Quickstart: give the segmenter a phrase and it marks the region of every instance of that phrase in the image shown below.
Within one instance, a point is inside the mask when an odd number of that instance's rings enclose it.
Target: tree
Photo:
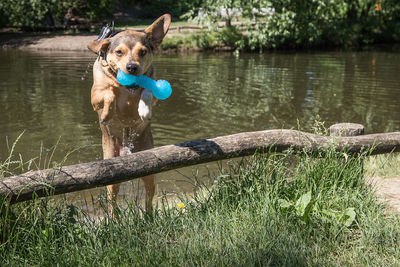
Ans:
[[[240,19],[244,24],[240,30],[242,41],[238,42],[244,47],[255,49],[282,47],[343,46],[355,46],[383,41],[388,42],[395,42],[400,40],[400,2],[396,0],[337,0],[333,1],[323,0],[313,0],[307,1],[295,0],[204,0],[202,8],[197,10],[192,10],[189,14],[193,19],[212,26],[217,21],[226,20],[226,26],[231,27],[231,17],[223,18],[218,11],[222,9],[235,9],[240,10]]]
[[[53,0],[10,0],[4,1],[4,0],[0,2],[0,13],[4,19],[0,22],[0,26],[8,25],[18,27],[33,27],[52,24],[48,22],[52,20],[61,22],[63,19],[68,9],[72,9],[74,14],[87,18],[93,21],[100,20],[111,16],[115,9],[116,4],[116,0],[66,0],[61,1]]]

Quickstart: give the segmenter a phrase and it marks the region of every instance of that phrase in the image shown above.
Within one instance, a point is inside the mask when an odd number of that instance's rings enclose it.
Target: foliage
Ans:
[[[232,27],[227,27],[215,32],[211,31],[202,31],[201,33],[188,37],[195,41],[191,43],[192,47],[197,47],[206,50],[215,49],[223,46],[232,47],[237,47],[242,45],[242,35],[238,32],[236,28]]]
[[[53,0],[28,0],[24,1],[14,0],[0,1],[0,13],[3,13],[7,20],[2,22],[1,26],[8,24],[19,27],[26,26],[32,27],[45,25],[47,20],[55,20],[55,22],[62,23],[65,15],[68,9],[72,9],[75,16],[79,16],[90,19],[94,21],[103,19],[111,16],[116,6],[116,0],[90,0],[86,1],[80,0],[65,0],[61,1]]]
[[[199,8],[203,0],[190,0],[192,1],[186,0],[146,0],[132,1],[126,0],[124,5],[131,5],[135,4],[141,6],[143,9],[143,16],[152,18],[157,17],[163,14],[168,13],[177,18],[189,10]]]
[[[165,13],[169,13],[178,18],[189,10],[197,8],[201,5],[202,0],[191,1],[183,0],[151,0],[153,1],[143,0],[136,1],[130,0],[64,0],[60,1],[54,0],[27,0],[23,1],[15,0],[0,1],[0,27],[7,25],[22,27],[32,27],[41,26],[46,24],[46,20],[53,19],[58,23],[62,23],[65,15],[68,9],[72,10],[74,15],[79,17],[88,19],[93,22],[97,22],[106,19],[110,19],[115,11],[134,6],[141,9],[140,18],[154,18]]]
[[[242,47],[243,45],[243,41],[241,37],[242,37],[240,33],[237,28],[231,27],[226,27],[216,33],[216,41],[230,47]]]
[[[242,41],[236,43],[235,47],[240,49],[249,48],[253,50],[257,49],[283,47],[306,47],[323,46],[327,47],[340,46],[356,46],[366,44],[385,42],[400,42],[400,3],[396,0],[385,0],[381,1],[369,0],[354,1],[350,0],[329,1],[321,0],[305,1],[277,0],[255,0],[251,1],[237,0],[205,0],[200,13],[195,10],[190,11],[187,16],[212,26],[222,18],[230,22],[233,18],[228,15],[221,16],[221,10],[234,9],[239,10],[240,16],[235,17],[245,25],[242,29]],[[228,23],[228,27],[235,27]]]
[[[197,47],[204,49],[210,49],[214,48],[218,45],[216,37],[214,33],[210,32],[202,32],[201,34],[197,35],[194,36],[195,43]]]
[[[69,4],[77,14],[82,16],[88,18],[93,21],[97,21],[108,18],[112,17],[114,11],[118,0],[68,0],[72,2]]]
[[[8,22],[13,26],[28,26],[41,25],[45,18],[46,14],[53,13],[58,13],[60,8],[62,7],[57,1],[51,0],[31,0],[25,1],[12,0],[8,1],[0,1],[0,10],[4,15]]]
[[[188,18],[192,18],[197,21],[202,22],[207,22],[211,28],[217,26],[216,22],[220,21],[224,21],[229,28],[231,25],[231,23],[235,16],[237,16],[241,9],[244,4],[246,4],[246,1],[240,0],[205,0],[201,2],[200,7],[191,10],[182,16]]]
[[[194,48],[196,38],[194,37],[189,37],[191,38],[180,36],[172,36],[174,37],[165,38],[161,44],[160,47],[162,50],[177,49],[181,49]]]

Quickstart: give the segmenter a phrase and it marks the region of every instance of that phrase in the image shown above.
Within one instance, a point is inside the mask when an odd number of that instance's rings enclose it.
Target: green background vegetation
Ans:
[[[396,0],[337,0],[333,1],[323,0],[302,1],[294,0],[198,0],[194,1],[184,0],[141,0],[137,1],[129,0],[91,0],[87,1],[77,0],[66,0],[62,1],[48,0],[28,0],[22,1],[10,0],[0,2],[0,26],[34,27],[45,25],[51,18],[61,23],[66,12],[70,7],[76,16],[88,19],[93,23],[110,21],[114,13],[136,7],[140,12],[138,19],[149,18],[153,19],[164,13],[172,13],[174,20],[181,19],[195,21],[207,26],[209,30],[196,37],[195,42],[199,48],[207,49],[223,46],[244,50],[261,50],[265,48],[298,48],[321,47],[350,47],[380,43],[392,43],[400,41],[400,2]],[[241,11],[239,16],[221,16],[221,10],[231,8]],[[189,42],[176,41],[176,46],[192,43],[192,35]],[[222,29],[217,29],[218,22],[225,22],[226,27]],[[203,15],[198,16],[200,7]],[[234,23],[239,21],[240,25]]]
[[[137,7],[140,11],[139,19],[148,18],[154,18],[165,13],[171,13],[176,18],[183,14],[198,4],[199,1],[167,0],[140,0],[138,1],[130,0],[64,0],[60,1],[54,0],[9,0],[0,2],[0,27],[8,26],[25,27],[37,27],[46,25],[46,20],[50,15],[56,22],[63,23],[63,19],[68,9],[72,9],[74,15],[81,18],[88,19],[93,23],[111,20],[114,13],[118,11],[125,11],[130,8]]]
[[[112,15],[116,5],[116,0],[90,0],[86,1],[80,0],[66,0],[62,1],[52,0],[25,0],[23,1],[17,0],[0,1],[0,14],[3,19],[0,26],[31,27],[37,27],[46,25],[48,19],[52,19],[56,22],[63,24],[63,19],[68,9],[72,9],[76,15],[95,21],[108,18]]]
[[[208,25],[215,25],[216,21],[225,20],[227,27],[215,38],[225,45],[232,46],[242,49],[247,48],[252,50],[265,48],[288,47],[286,48],[313,47],[356,46],[366,44],[396,42],[400,41],[400,2],[396,0],[357,0],[339,0],[335,1],[319,0],[306,1],[284,0],[256,0],[252,1],[242,0],[205,0],[203,6],[205,15],[201,18],[192,13],[190,17]],[[239,8],[243,11],[240,20],[247,22],[240,28],[231,25],[236,18],[231,16],[222,17],[218,11],[221,6],[229,8]],[[263,8],[267,10],[265,15],[256,14]]]

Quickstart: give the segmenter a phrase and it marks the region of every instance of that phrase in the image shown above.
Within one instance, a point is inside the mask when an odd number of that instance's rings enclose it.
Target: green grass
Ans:
[[[161,43],[160,48],[162,50],[168,50],[173,49],[177,50],[192,49],[200,49],[196,37],[198,35],[182,35],[178,36],[172,36],[164,38],[163,42]]]
[[[162,50],[173,49],[178,49],[182,50],[186,49],[207,50],[233,50],[241,46],[240,42],[239,33],[234,29],[225,28],[218,31],[211,31],[203,30],[195,32],[185,32],[178,35],[167,35],[163,41],[160,46]]]
[[[18,204],[11,207],[2,202],[0,210],[0,258],[3,265],[16,266],[21,265],[44,266],[53,265],[68,266],[109,265],[166,266],[229,266],[258,265],[287,266],[325,265],[332,266],[342,265],[349,266],[394,266],[400,264],[400,215],[385,213],[385,207],[377,201],[373,189],[364,183],[363,156],[346,160],[341,153],[330,151],[323,155],[310,155],[305,152],[299,153],[295,168],[290,162],[293,154],[258,154],[239,163],[232,163],[214,177],[213,186],[197,188],[195,196],[179,199],[186,207],[181,208],[166,200],[157,206],[151,215],[138,212],[135,204],[126,198],[116,221],[107,217],[94,219],[77,207],[47,199]]]
[[[383,178],[387,178],[400,177],[400,153],[391,153],[393,154],[388,154],[372,156],[366,159],[366,170],[367,176],[377,176]]]
[[[233,49],[234,45],[233,44],[236,40],[229,35],[221,34],[222,31],[213,33],[206,31],[198,31],[200,32],[186,34],[166,36],[160,46],[161,50],[175,49],[182,50],[188,49],[203,50],[216,50],[221,49],[225,47],[228,48]]]

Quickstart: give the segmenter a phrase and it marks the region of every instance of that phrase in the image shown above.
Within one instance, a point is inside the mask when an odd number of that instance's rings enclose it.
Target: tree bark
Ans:
[[[8,197],[12,203],[29,200],[35,195],[39,197],[60,194],[113,184],[181,167],[230,158],[252,155],[257,151],[266,152],[281,152],[290,148],[297,150],[306,149],[311,152],[321,151],[333,145],[340,151],[344,150],[348,153],[357,153],[373,148],[372,154],[379,154],[400,151],[400,132],[348,137],[329,137],[316,135],[293,130],[267,130],[256,132],[248,132],[209,139],[204,139],[169,145],[135,153],[131,155],[52,169],[29,172],[21,175],[9,177],[0,180],[0,196]]]

